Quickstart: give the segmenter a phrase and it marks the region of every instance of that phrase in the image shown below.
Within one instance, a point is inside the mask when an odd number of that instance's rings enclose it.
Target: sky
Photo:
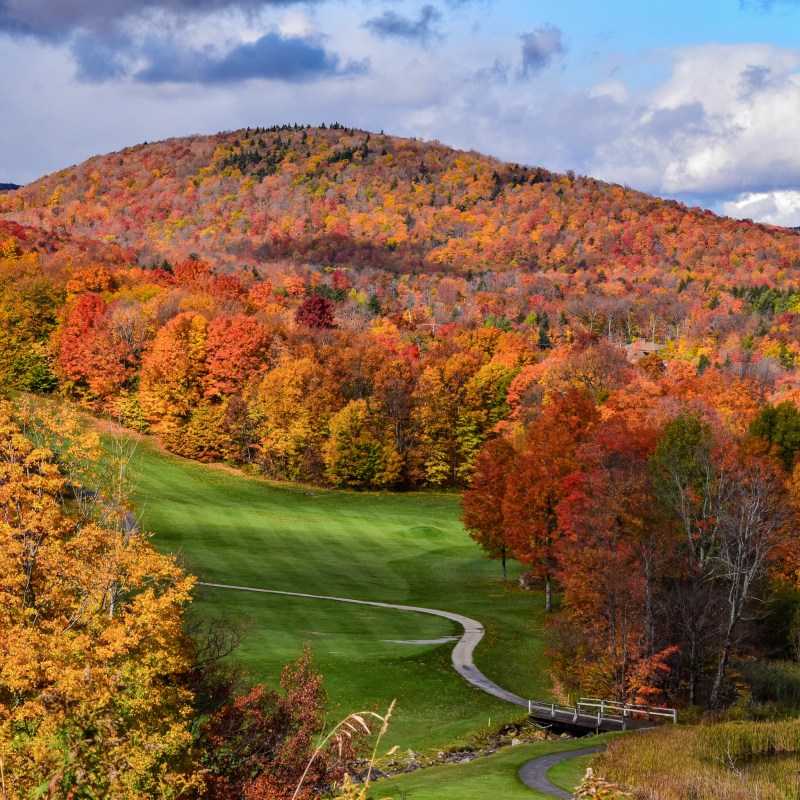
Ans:
[[[0,0],[0,182],[25,183],[91,157],[145,141],[284,123],[332,123],[439,142],[522,164],[587,175],[734,216],[782,225],[800,226],[800,0],[303,0]]]

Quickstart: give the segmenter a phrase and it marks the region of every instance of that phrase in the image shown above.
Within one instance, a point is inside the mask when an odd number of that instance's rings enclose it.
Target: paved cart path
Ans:
[[[484,635],[484,628],[480,622],[460,614],[429,608],[354,599],[232,585],[204,582],[198,582],[197,585],[212,588],[250,592],[346,603],[434,615],[451,620],[462,626],[463,632],[452,652],[452,662],[455,670],[474,686],[494,696],[521,707],[528,708],[528,700],[521,697],[497,685],[478,670],[473,661],[473,651]]]
[[[565,800],[571,800],[574,795],[561,789],[550,782],[547,777],[548,770],[556,764],[568,759],[585,755],[593,755],[605,749],[603,745],[596,747],[565,751],[542,756],[526,762],[519,770],[519,777],[529,787],[541,793]]]

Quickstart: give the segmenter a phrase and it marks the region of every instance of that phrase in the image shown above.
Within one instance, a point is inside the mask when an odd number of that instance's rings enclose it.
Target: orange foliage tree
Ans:
[[[182,615],[192,583],[169,557],[156,554],[144,533],[131,527],[126,513],[102,485],[91,490],[106,501],[88,511],[79,501],[79,488],[66,483],[53,452],[28,440],[16,423],[8,403],[0,405],[0,611],[0,752],[4,776],[3,792],[7,798],[28,798],[32,789],[53,796],[178,797],[195,785],[189,755],[192,694],[181,685],[180,676],[189,667],[191,650],[182,630]],[[80,431],[72,431],[73,446],[79,446]]]

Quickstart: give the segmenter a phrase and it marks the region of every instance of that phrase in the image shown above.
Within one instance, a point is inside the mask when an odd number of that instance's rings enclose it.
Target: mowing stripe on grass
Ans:
[[[528,707],[528,700],[500,687],[478,670],[473,661],[473,651],[484,635],[483,625],[474,619],[452,612],[420,607],[294,592],[205,582],[198,582],[197,585],[212,588],[234,590],[347,603],[397,610],[429,614],[445,618],[456,622],[462,626],[464,632],[452,652],[452,663],[457,672],[470,683],[485,692],[518,706]]]

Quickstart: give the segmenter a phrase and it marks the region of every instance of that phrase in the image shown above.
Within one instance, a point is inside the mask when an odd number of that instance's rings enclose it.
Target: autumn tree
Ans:
[[[470,536],[485,552],[489,558],[499,559],[501,563],[503,580],[507,579],[506,563],[510,550],[510,545],[503,508],[507,480],[512,470],[516,453],[510,443],[502,437],[488,441],[478,455],[474,474],[467,489],[461,495],[462,521]]]
[[[485,439],[486,417],[476,419],[475,412],[482,413],[481,395],[472,382],[481,366],[479,359],[470,353],[456,352],[442,362],[429,365],[420,375],[413,398],[414,405],[413,420],[418,432],[415,456],[426,481],[432,485],[461,485],[469,478],[476,454]],[[490,390],[485,393],[491,398],[495,396]]]
[[[503,502],[503,515],[515,558],[530,565],[532,571],[545,582],[545,610],[552,611],[552,581],[557,563],[558,540],[561,532],[558,522],[558,506],[564,495],[564,480],[579,468],[577,447],[586,438],[598,420],[598,411],[589,396],[576,390],[570,390],[564,395],[555,397],[543,408],[542,413],[531,425],[526,434],[525,449],[516,460],[508,476]]]
[[[80,295],[70,309],[60,331],[58,361],[63,372],[70,381],[77,383],[83,381],[86,385],[88,366],[85,352],[106,310],[106,303],[100,294],[89,293]]]
[[[582,690],[633,702],[657,700],[669,673],[666,661],[674,655],[673,644],[661,642],[659,626],[663,604],[664,579],[674,557],[675,544],[658,512],[652,489],[647,460],[656,442],[656,430],[639,420],[633,428],[623,417],[612,417],[599,424],[588,441],[579,450],[579,470],[564,480],[564,495],[556,509],[561,534],[558,546],[558,575],[570,621],[578,628],[581,641],[588,645],[586,654],[569,667],[579,677]]]
[[[319,293],[311,293],[301,303],[297,309],[295,316],[296,323],[315,329],[330,329],[335,327],[333,316],[333,302]]]
[[[176,316],[160,329],[143,361],[139,389],[139,400],[142,412],[154,431],[162,435],[170,448],[180,448],[181,431],[202,399],[207,368],[205,360],[206,354],[207,324],[205,317],[193,312],[184,312]]]
[[[124,510],[99,504],[88,517],[76,501],[77,488],[67,485],[52,452],[27,440],[14,420],[10,405],[0,405],[0,637],[0,744],[6,797],[23,799],[34,790],[61,797],[176,797],[185,794],[194,784],[189,756],[191,696],[179,679],[190,663],[190,649],[182,630],[182,616],[192,584],[170,558],[156,553],[144,533],[129,526]]]
[[[363,750],[364,732],[353,725],[347,736],[341,736],[333,747],[314,755],[315,744],[326,723],[326,699],[321,677],[312,666],[310,652],[306,650],[296,664],[285,667],[280,678],[280,691],[267,689],[259,685],[211,715],[201,732],[207,796],[213,800],[229,800],[236,797],[246,800],[268,797],[272,800],[311,800],[332,784],[343,779],[349,762]]]
[[[325,379],[325,373],[321,365],[313,358],[293,358],[287,355],[248,392],[249,414],[253,422],[259,463],[270,477],[296,479],[319,479],[324,469],[322,447],[329,417],[338,408],[333,389]]]
[[[230,317],[217,317],[209,323],[206,347],[206,358],[205,395],[209,397],[221,397],[234,394],[241,389],[246,381],[256,376],[266,365],[271,338],[268,329],[260,322],[252,317],[240,314]]]
[[[386,362],[379,368],[374,377],[373,397],[379,412],[392,431],[396,451],[403,457],[413,445],[415,436],[413,417],[414,402],[413,395],[418,369],[416,364],[406,359],[395,359]]]
[[[329,437],[324,449],[326,475],[334,486],[357,488],[387,488],[398,482],[402,471],[402,459],[395,449],[393,439],[387,431],[381,430],[380,419],[372,414],[366,401],[360,398],[353,401],[331,416],[329,423]]]
[[[6,386],[34,392],[52,392],[58,384],[51,361],[49,339],[58,324],[59,311],[64,301],[64,289],[44,272],[35,254],[24,254],[8,245],[5,258],[0,257],[0,381]]]

